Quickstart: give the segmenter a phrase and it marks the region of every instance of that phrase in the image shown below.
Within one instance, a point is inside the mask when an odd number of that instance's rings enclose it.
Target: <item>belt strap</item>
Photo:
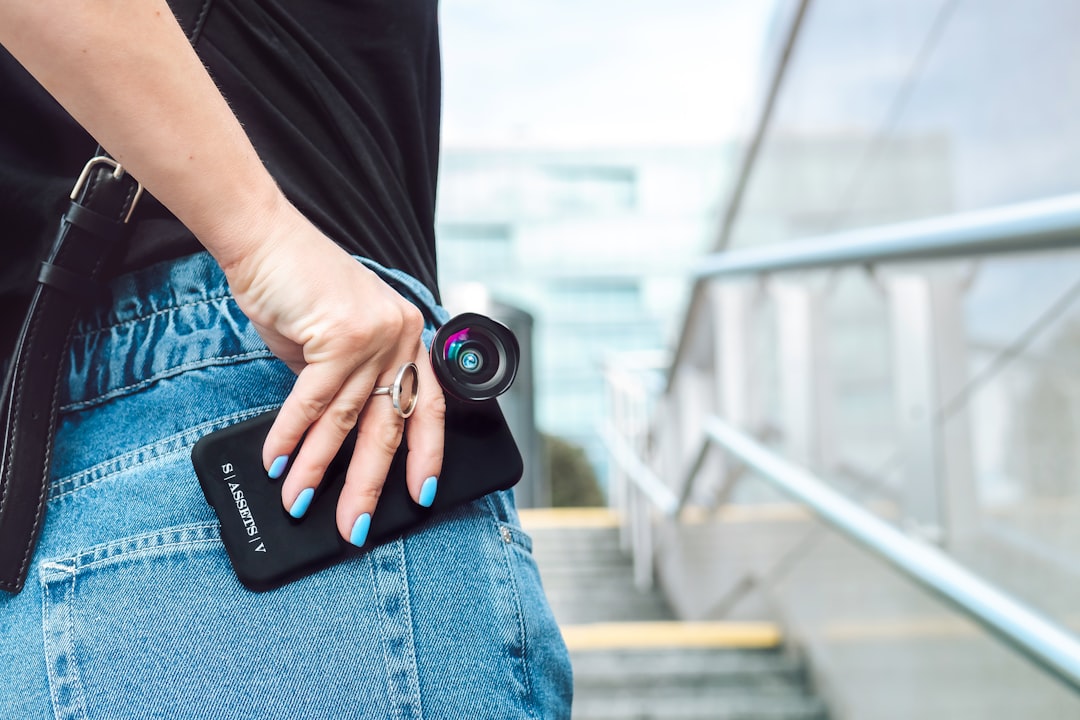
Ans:
[[[60,374],[77,312],[100,294],[98,279],[109,256],[127,235],[127,223],[143,189],[118,163],[102,152],[89,161],[78,179],[47,260],[42,263],[29,311],[22,327],[4,383],[0,419],[3,423],[0,451],[0,590],[18,594],[25,582],[34,548],[41,529],[47,496],[53,439],[56,427]]]

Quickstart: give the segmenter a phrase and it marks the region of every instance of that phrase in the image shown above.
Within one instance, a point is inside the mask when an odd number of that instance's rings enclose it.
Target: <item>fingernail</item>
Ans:
[[[426,479],[423,484],[419,495],[418,504],[423,507],[431,507],[434,501],[436,495],[438,483],[437,478],[433,476]]]
[[[314,488],[305,488],[298,496],[289,510],[289,514],[294,518],[298,519],[304,516],[310,506],[314,493]]]
[[[367,512],[358,517],[353,526],[349,539],[350,543],[358,547],[363,546],[367,538],[371,522],[371,516]]]
[[[270,479],[279,479],[282,475],[285,469],[288,459],[288,455],[280,455],[272,462],[267,474]]]

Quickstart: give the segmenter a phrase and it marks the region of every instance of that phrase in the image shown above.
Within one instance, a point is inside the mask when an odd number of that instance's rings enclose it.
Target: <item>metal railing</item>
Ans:
[[[1004,253],[1054,250],[1080,245],[1080,194],[1054,198],[937,218],[840,233],[759,248],[707,255],[692,273],[696,278],[716,278],[784,272],[857,264],[864,265],[886,262],[903,262],[981,256]]]
[[[943,599],[1075,690],[1080,691],[1080,641],[1023,604],[974,574],[942,552],[924,542],[911,538],[846,498],[814,475],[784,460],[771,451],[717,418],[711,417],[706,422],[706,433],[709,439],[758,472],[760,477],[813,512],[816,516],[860,546],[867,549]]]
[[[683,424],[682,435],[691,425],[701,439],[696,445],[681,441],[683,451],[692,446],[693,461],[675,463],[663,474],[678,478],[673,489],[643,459],[657,455],[640,407],[626,413],[625,400],[613,402],[613,425],[603,431],[613,458],[613,499],[629,522],[623,542],[633,550],[636,578],[642,583],[650,583],[653,551],[651,527],[657,512],[665,519],[677,518],[701,475],[703,460],[711,447],[719,447],[804,506],[842,534],[942,598],[1075,691],[1080,692],[1080,644],[1076,637],[979,577],[924,540],[912,538],[841,495],[818,478],[735,429],[732,425],[751,425],[737,406],[726,422],[709,413]],[[720,253],[706,257],[693,274],[700,284],[738,276],[769,276],[792,271],[955,258],[975,259],[1002,253],[1032,252],[1080,247],[1080,195],[1074,195],[941,218],[818,237],[771,247]],[[929,528],[942,521],[940,508],[925,498],[939,495],[935,453],[943,452],[928,432],[911,432],[913,448],[928,457],[912,480],[914,500],[908,506],[908,527]],[[908,356],[897,373],[907,373],[904,392],[924,392],[918,402],[940,408],[948,403],[947,392],[924,378],[940,368],[940,357],[930,357],[932,341],[908,343],[928,357]],[[923,323],[899,323],[905,333],[927,325],[935,315],[930,286],[907,275],[897,286],[896,303]],[[686,334],[671,367],[675,368],[687,351]],[[723,367],[746,370],[746,363],[726,362]],[[632,427],[620,427],[622,417],[633,417]],[[724,377],[714,381],[723,387]],[[921,535],[937,538],[931,531]]]

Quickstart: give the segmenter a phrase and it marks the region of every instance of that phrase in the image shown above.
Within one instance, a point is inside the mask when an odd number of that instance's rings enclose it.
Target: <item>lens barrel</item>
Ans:
[[[474,313],[465,313],[454,317],[439,329],[431,345],[430,358],[437,378],[444,391],[459,399],[469,401],[481,401],[495,398],[509,388],[516,376],[520,358],[519,346],[516,338],[509,328],[488,317]]]

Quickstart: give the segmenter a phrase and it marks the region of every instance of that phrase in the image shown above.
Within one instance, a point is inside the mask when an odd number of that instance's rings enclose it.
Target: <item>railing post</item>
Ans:
[[[748,283],[733,282],[725,284],[714,284],[709,290],[713,310],[715,346],[714,350],[717,398],[716,402],[720,416],[736,427],[745,429],[752,425],[754,413],[752,384],[754,376],[751,352],[751,324],[753,309],[753,300],[758,288]]]
[[[931,541],[940,542],[944,530],[941,498],[939,494],[939,456],[938,437],[933,421],[933,414],[938,404],[934,346],[933,307],[929,280],[924,274],[905,273],[890,275],[887,282],[890,305],[894,390],[897,428],[903,468],[904,505],[903,520],[908,529]]]
[[[735,426],[750,431],[759,419],[758,396],[755,384],[759,376],[755,371],[753,359],[754,318],[759,289],[755,283],[737,282],[717,283],[708,288],[709,319],[712,323],[713,394],[709,403],[721,417]],[[700,474],[693,488],[680,488],[680,494],[692,497],[705,504],[719,502],[729,490],[727,484],[733,467],[738,465],[722,454],[714,454],[710,472]],[[685,463],[680,468],[691,467]]]
[[[971,527],[975,501],[971,472],[970,439],[966,417],[951,418],[945,426],[941,422],[939,411],[963,386],[967,373],[962,283],[955,273],[941,272],[932,273],[896,272],[887,276],[892,324],[892,348],[895,400],[905,493],[905,521],[911,530],[934,542],[942,543]]]
[[[609,468],[609,505],[619,513],[619,543],[622,550],[631,553],[635,582],[641,589],[648,589],[653,583],[653,503],[658,502],[666,508],[671,504],[670,500],[656,500],[659,481],[654,478],[647,481],[650,485],[647,491],[638,486],[644,480],[635,476],[641,472],[650,473],[644,463],[649,454],[649,418],[650,394],[643,376],[652,366],[638,358],[637,362],[625,364],[614,358],[606,363],[605,374],[610,421],[604,430],[613,456]],[[630,456],[643,465],[636,469],[625,464]],[[674,412],[678,410],[677,405],[668,410]]]
[[[827,328],[824,319],[824,305],[823,292],[814,286],[817,278],[806,278],[801,282],[773,281],[770,286],[777,311],[778,368],[779,394],[782,428],[786,456],[802,464],[817,468],[829,468],[834,461],[831,378],[827,361]]]
[[[632,526],[632,556],[635,585],[640,589],[646,590],[652,587],[653,575],[652,509],[648,499],[635,485],[629,488],[632,495],[631,513],[627,520]],[[646,457],[648,418],[646,389],[638,382],[628,389],[632,394],[628,415],[630,430],[627,439],[638,458]]]
[[[714,412],[715,400],[711,397],[713,384],[709,376],[696,367],[685,366],[674,380],[671,395],[675,404],[678,417],[678,431],[677,442],[679,461],[678,465],[669,466],[674,470],[671,477],[663,478],[670,488],[677,478],[682,477],[695,458],[703,437],[703,419]]]
[[[609,461],[607,465],[608,473],[607,489],[608,505],[622,521],[619,528],[620,545],[627,549],[627,528],[629,497],[631,489],[626,472],[618,462]],[[609,365],[605,373],[607,395],[609,426],[612,432],[620,436],[624,434],[625,414],[625,397],[617,369]]]
[[[944,271],[931,277],[936,363],[938,374],[938,403],[933,426],[939,431],[940,470],[943,483],[939,492],[946,516],[946,534],[941,541],[948,543],[973,531],[980,524],[969,410],[966,405],[953,415],[950,406],[967,387],[970,373],[967,329],[964,302],[969,279],[959,272]]]
[[[640,590],[650,590],[653,584],[653,542],[652,509],[648,499],[640,492],[634,492],[633,497],[632,509],[633,517],[632,522],[633,548],[632,557],[633,577],[635,586]]]

